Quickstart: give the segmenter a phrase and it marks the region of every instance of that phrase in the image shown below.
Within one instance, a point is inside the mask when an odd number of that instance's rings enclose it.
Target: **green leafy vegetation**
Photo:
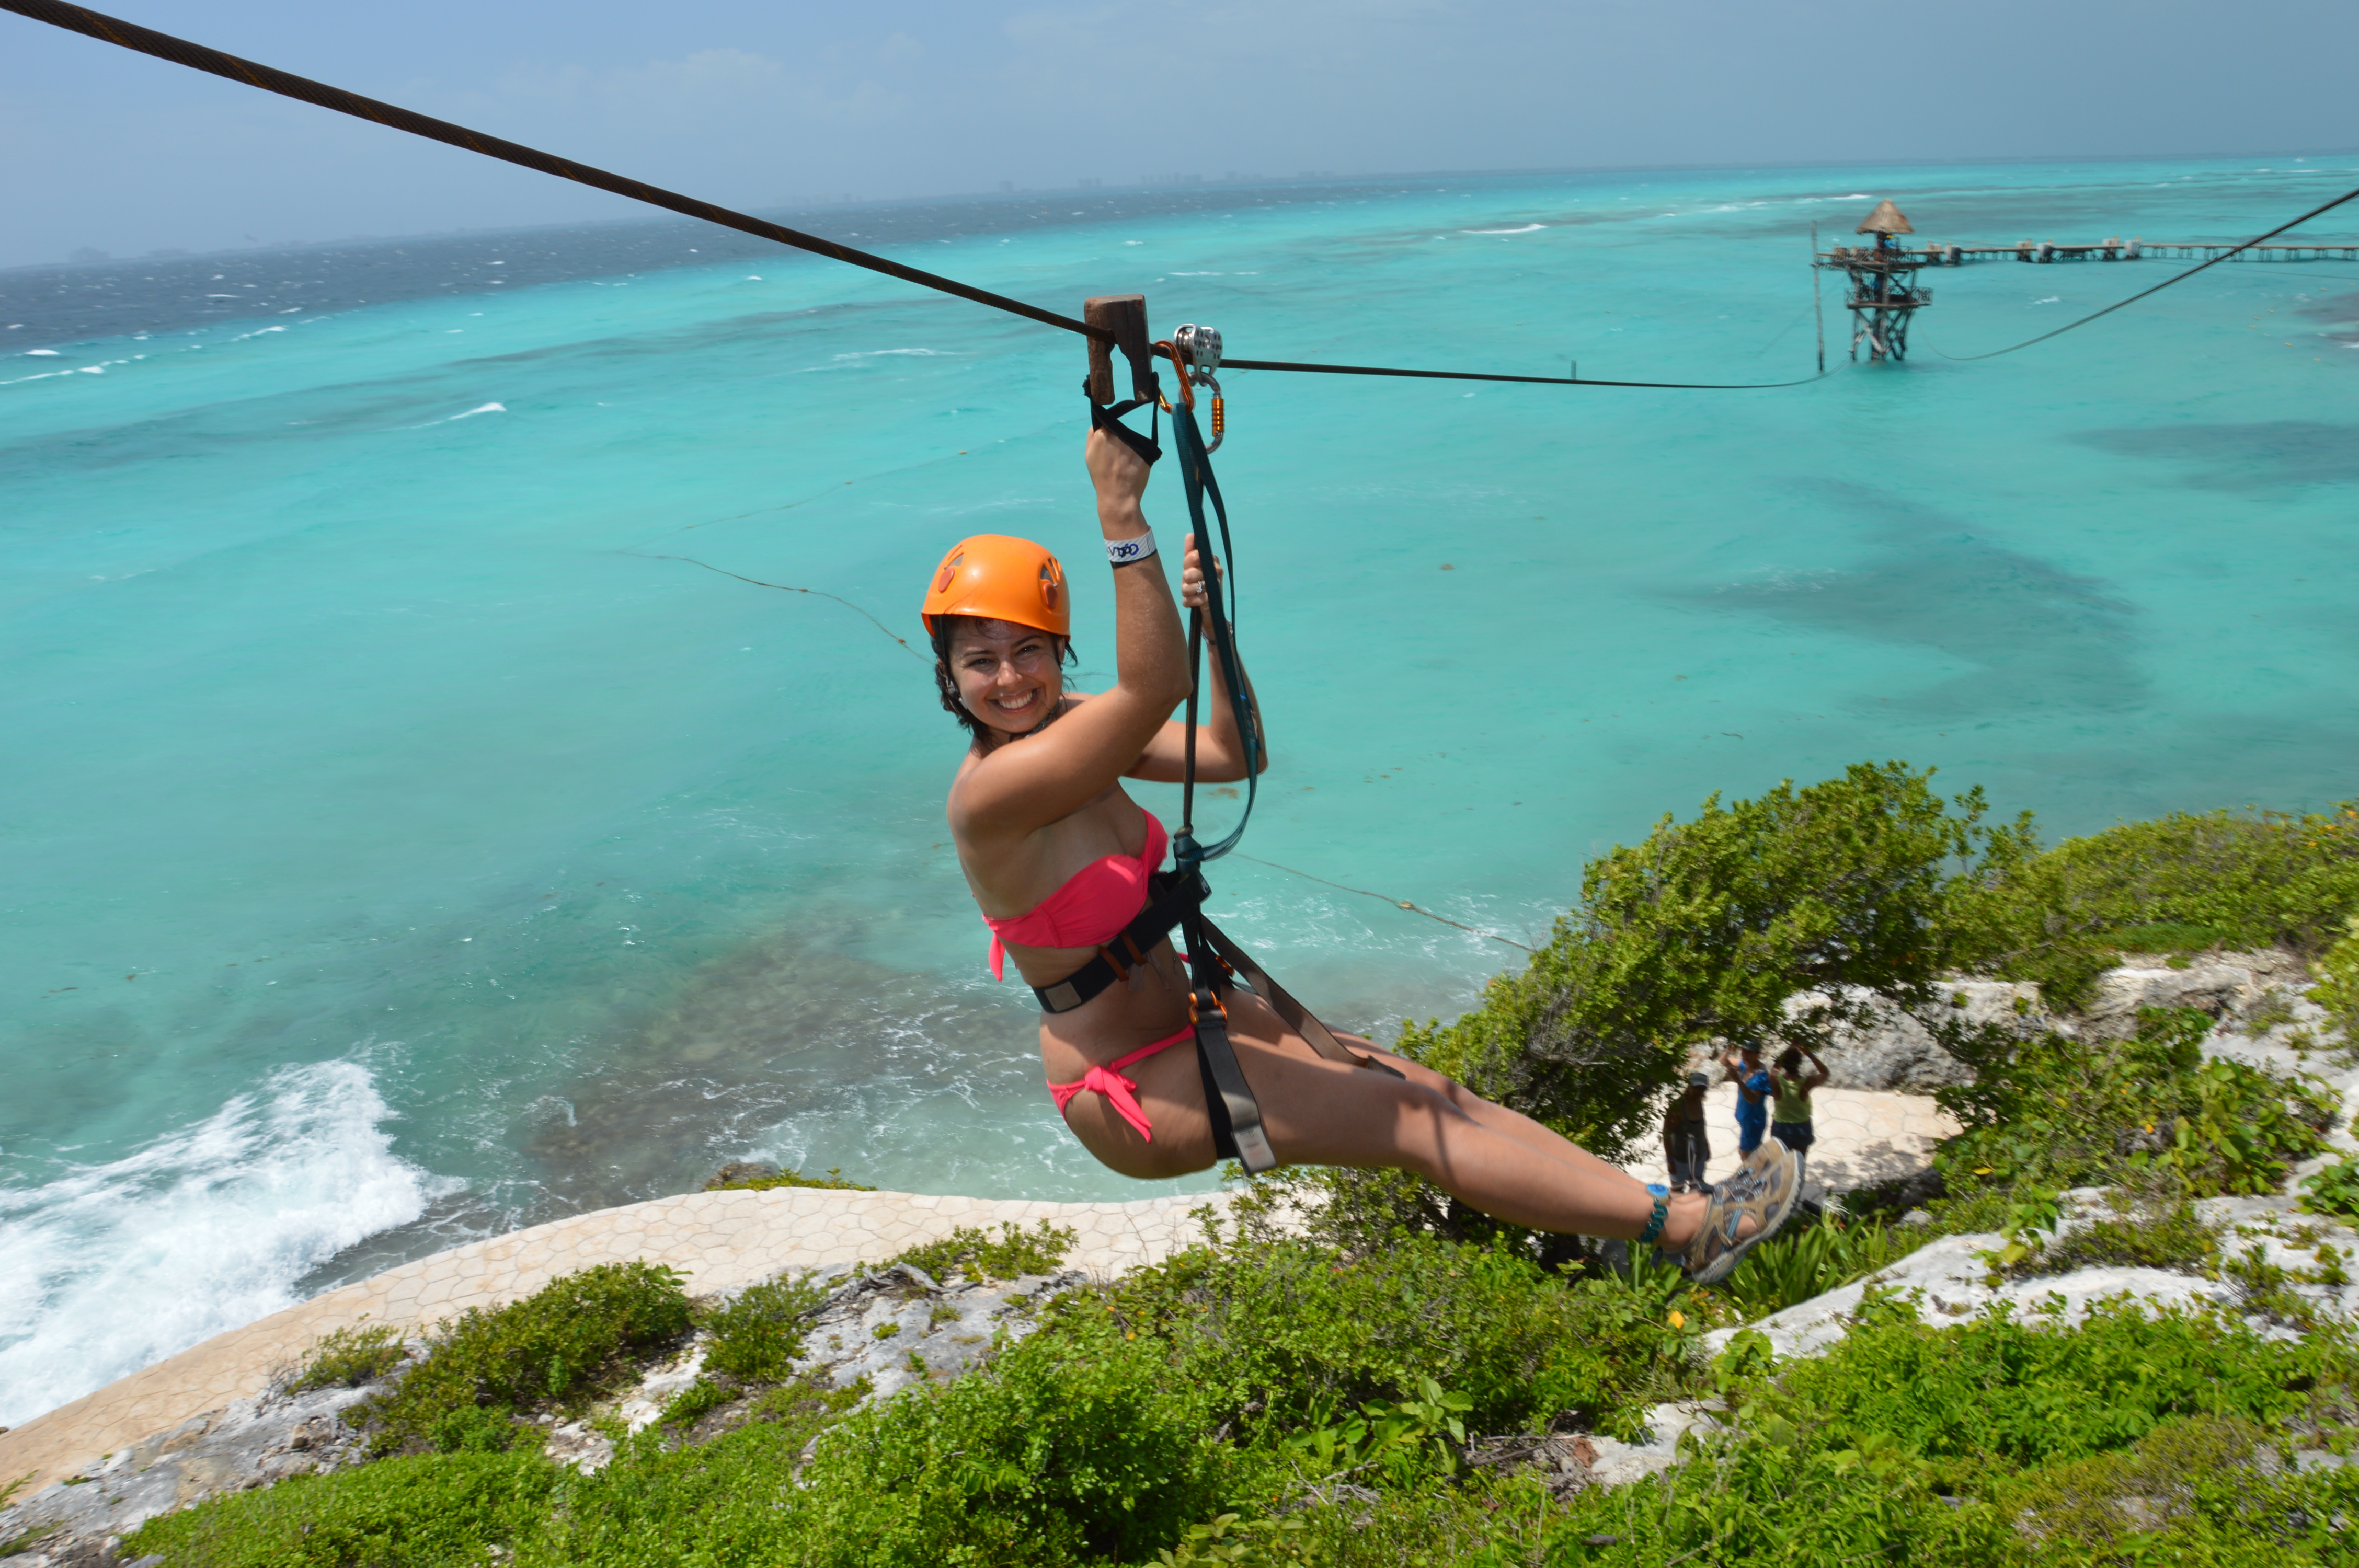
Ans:
[[[2051,1005],[2071,1005],[2119,952],[2198,953],[2218,947],[2254,949],[2276,944],[2312,956],[2324,949],[2359,910],[2359,802],[2348,802],[2328,815],[2226,811],[2172,815],[2071,839],[2006,867],[2003,875],[1961,901],[1959,919],[1978,932],[1979,963],[2010,978],[2038,981]]]
[[[2311,1212],[2347,1217],[2359,1217],[2359,1156],[2347,1156],[2306,1178],[2301,1184],[2300,1206]]]
[[[783,1168],[773,1173],[752,1175],[732,1180],[709,1182],[704,1191],[748,1190],[758,1191],[783,1188],[804,1188],[864,1192],[878,1190],[843,1178],[840,1168],[831,1167],[824,1177],[809,1176],[793,1168]]]
[[[2359,1049],[2359,916],[2347,922],[2344,934],[2323,956],[2319,964],[2320,983],[2308,994],[2327,1011],[2331,1025],[2343,1033],[2346,1050]]]
[[[795,1359],[801,1355],[810,1317],[826,1299],[826,1287],[815,1278],[797,1280],[782,1276],[750,1287],[704,1318],[711,1336],[705,1346],[705,1368],[746,1382],[783,1380],[790,1375]]]
[[[559,1279],[528,1297],[496,1309],[473,1308],[433,1333],[423,1358],[390,1391],[353,1407],[345,1419],[369,1428],[371,1454],[382,1455],[429,1448],[442,1452],[499,1452],[513,1445],[520,1433],[510,1418],[521,1411],[548,1406],[572,1409],[608,1389],[633,1368],[627,1355],[675,1344],[690,1327],[690,1308],[676,1271],[636,1262],[601,1265]]]
[[[332,1386],[355,1387],[376,1380],[401,1362],[406,1354],[400,1334],[389,1326],[339,1328],[321,1337],[298,1368],[283,1384],[284,1392],[294,1393]]]
[[[2352,1348],[2341,1336],[2292,1345],[2267,1341],[2234,1319],[2206,1313],[2146,1313],[2127,1303],[2101,1307],[2078,1329],[1997,1314],[1944,1328],[1926,1326],[1906,1303],[1871,1297],[1852,1334],[1824,1358],[1772,1365],[1760,1345],[1735,1344],[1723,1360],[1739,1424],[1657,1484],[1579,1496],[1553,1539],[1584,1541],[1581,1553],[1550,1561],[1650,1565],[1688,1558],[1726,1563],[2182,1562],[2245,1564],[2349,1561],[2359,1478],[2341,1470],[2296,1476],[2262,1451],[2292,1433],[2343,1434],[2351,1416]]]
[[[1001,1225],[996,1238],[982,1228],[960,1227],[945,1238],[907,1249],[883,1266],[908,1263],[940,1281],[960,1272],[979,1280],[1012,1280],[1027,1274],[1049,1274],[1058,1270],[1078,1238],[1075,1230],[1041,1220],[1029,1232],[1012,1223]]]
[[[298,1476],[266,1489],[226,1495],[192,1510],[166,1513],[136,1531],[137,1547],[123,1557],[158,1553],[176,1568],[342,1568],[397,1563],[413,1568],[483,1568],[495,1547],[505,1549],[544,1531],[563,1472],[532,1454],[454,1453],[389,1459],[322,1476]]]
[[[1973,1084],[1942,1088],[1936,1096],[1966,1130],[1939,1151],[1938,1165],[1951,1191],[2028,1185],[2058,1188],[2140,1180],[2150,1168],[2167,1170],[2192,1196],[2275,1192],[2292,1163],[2321,1149],[2333,1109],[2316,1091],[2237,1062],[2202,1059],[2201,1044],[2212,1023],[2201,1011],[2145,1010],[2134,1037],[2111,1044],[2046,1034],[2031,1040],[1988,1037],[1967,1052],[1979,1075]]]
[[[1812,1224],[1792,1225],[1749,1253],[1718,1290],[1745,1319],[1761,1318],[1885,1269],[1930,1237],[1913,1228],[1830,1215]]]
[[[2116,1213],[2073,1228],[2058,1238],[2032,1236],[2024,1241],[2022,1254],[2008,1264],[2005,1271],[2016,1277],[2058,1274],[2093,1265],[2125,1265],[2204,1273],[2216,1263],[2221,1242],[2221,1227],[2203,1222],[2185,1199],[2148,1206],[2125,1194],[2115,1193]]]

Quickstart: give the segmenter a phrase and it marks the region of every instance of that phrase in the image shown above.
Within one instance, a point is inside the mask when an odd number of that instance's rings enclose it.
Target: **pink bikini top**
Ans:
[[[1077,871],[1049,897],[1025,914],[1003,918],[982,916],[994,934],[990,950],[990,967],[995,979],[1004,979],[1005,940],[1042,947],[1097,946],[1119,934],[1149,901],[1149,876],[1160,866],[1167,850],[1168,835],[1152,812],[1146,813],[1147,835],[1140,855],[1115,854],[1103,857]]]

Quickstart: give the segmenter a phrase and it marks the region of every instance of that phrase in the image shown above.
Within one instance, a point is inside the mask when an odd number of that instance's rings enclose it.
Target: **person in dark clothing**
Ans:
[[[1711,1080],[1704,1073],[1690,1073],[1684,1091],[1672,1100],[1663,1119],[1663,1141],[1672,1192],[1710,1191],[1704,1173],[1711,1153],[1703,1100]]]

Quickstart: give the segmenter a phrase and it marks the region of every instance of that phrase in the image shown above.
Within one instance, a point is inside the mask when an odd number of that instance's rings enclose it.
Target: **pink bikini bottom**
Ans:
[[[1152,1141],[1151,1124],[1136,1098],[1136,1084],[1121,1070],[1170,1047],[1193,1039],[1193,1024],[1117,1059],[1109,1066],[1090,1065],[1082,1080],[1066,1084],[1050,1083],[1047,1087],[1060,1115],[1072,1098],[1087,1090],[1101,1093],[1146,1141]]]

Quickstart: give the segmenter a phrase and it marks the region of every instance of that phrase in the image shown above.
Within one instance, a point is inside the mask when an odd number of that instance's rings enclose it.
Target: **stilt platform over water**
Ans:
[[[1871,236],[1869,243],[1818,249],[1816,225],[1811,226],[1813,269],[1844,273],[1850,287],[1843,304],[1854,314],[1852,358],[1865,345],[1871,361],[1905,360],[1908,328],[1916,312],[1932,303],[1932,290],[1915,281],[1920,268],[2003,260],[2036,265],[2084,261],[2121,262],[2147,257],[2245,262],[2359,261],[2359,241],[2244,245],[2209,242],[2152,242],[2137,237],[2077,244],[2026,240],[2013,245],[1914,244],[1901,239],[1915,231],[1895,202],[1886,199],[1859,224],[1856,232]],[[1823,372],[1823,338],[1819,360]]]

